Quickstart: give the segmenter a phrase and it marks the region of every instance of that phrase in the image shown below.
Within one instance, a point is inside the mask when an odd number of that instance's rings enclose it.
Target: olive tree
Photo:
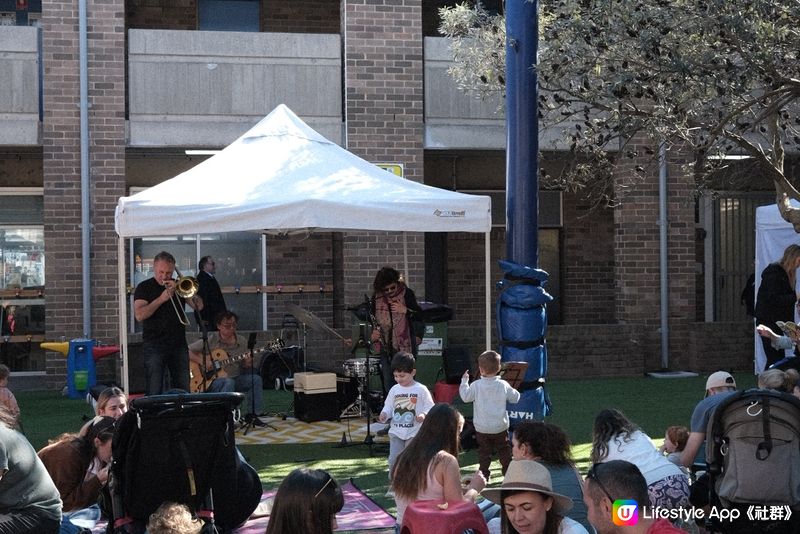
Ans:
[[[542,127],[561,129],[574,161],[586,162],[571,166],[563,184],[568,187],[586,187],[599,180],[594,187],[612,201],[613,176],[621,159],[640,156],[630,140],[647,136],[650,147],[668,146],[688,150],[698,185],[730,165],[733,157],[748,158],[751,168],[774,183],[780,214],[800,232],[800,211],[790,206],[789,199],[800,200],[800,193],[784,171],[784,157],[800,148],[800,60],[800,0],[545,0],[539,3],[539,58],[536,66],[539,86],[539,116]],[[479,3],[441,9],[441,32],[450,39],[455,61],[451,74],[461,87],[482,97],[504,91],[505,45],[504,17],[487,13]]]

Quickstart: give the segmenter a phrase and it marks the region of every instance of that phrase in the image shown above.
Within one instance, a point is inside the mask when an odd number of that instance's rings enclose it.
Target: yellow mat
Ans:
[[[362,418],[347,419],[340,421],[323,421],[308,423],[289,417],[285,420],[279,417],[260,417],[263,422],[275,427],[248,427],[246,436],[243,428],[236,428],[236,443],[240,445],[271,444],[326,443],[341,443],[343,432],[348,442],[363,442],[366,436],[366,421]],[[387,438],[374,436],[377,430],[385,427],[385,425],[372,423],[369,427],[374,439],[388,443]]]

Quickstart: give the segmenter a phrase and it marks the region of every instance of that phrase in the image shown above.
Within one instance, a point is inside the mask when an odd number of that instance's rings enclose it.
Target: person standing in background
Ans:
[[[192,299],[185,300],[175,294],[176,282],[173,276],[175,269],[175,258],[170,253],[163,251],[155,256],[153,264],[153,276],[138,285],[134,292],[134,313],[136,320],[143,324],[143,349],[146,377],[146,395],[161,394],[164,390],[165,374],[168,368],[171,382],[170,387],[189,391],[189,359],[185,331],[188,320],[185,316],[184,304],[188,303],[191,308],[197,310],[203,310],[203,300],[196,295]]]
[[[780,331],[776,321],[794,321],[795,308],[798,298],[795,288],[796,282],[796,271],[800,265],[800,245],[793,244],[786,248],[780,261],[776,263],[769,264],[762,272],[755,305],[755,313],[756,323],[765,325],[775,332]],[[766,359],[766,368],[783,358],[785,354],[783,350],[775,349],[769,339],[762,337],[762,343]]]
[[[198,296],[202,299],[204,304],[203,309],[195,312],[195,317],[199,325],[201,320],[204,321],[207,331],[217,331],[216,320],[218,314],[227,310],[226,304],[219,284],[215,276],[216,267],[214,258],[211,256],[203,256],[198,263],[198,272],[197,276],[198,284]]]

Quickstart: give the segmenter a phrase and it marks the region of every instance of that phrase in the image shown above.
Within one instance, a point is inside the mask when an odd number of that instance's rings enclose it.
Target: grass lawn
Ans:
[[[693,406],[703,397],[705,376],[673,379],[638,378],[555,380],[546,385],[555,410],[548,421],[564,428],[573,442],[573,453],[582,472],[587,470],[593,418],[600,409],[612,407],[621,409],[659,444],[662,440],[665,427],[675,424],[688,425]],[[376,453],[372,457],[366,445],[337,448],[330,444],[302,444],[298,445],[254,445],[241,447],[242,452],[258,471],[265,487],[275,487],[289,471],[299,466],[308,466],[325,469],[341,481],[352,478],[357,485],[388,511],[394,513],[394,501],[384,498],[387,481],[386,453]],[[90,415],[90,407],[85,401],[68,399],[55,391],[18,392],[17,398],[21,408],[25,434],[38,451],[48,440],[64,432],[78,431],[84,415]],[[265,408],[267,412],[286,413],[291,403],[291,394],[286,392],[265,391]],[[432,385],[437,372],[430,362],[421,361],[418,376],[421,382]],[[477,469],[477,455],[475,450],[464,452],[459,461],[465,474]],[[755,378],[752,374],[735,374],[739,388],[755,387]],[[471,415],[471,405],[458,404],[458,408],[467,416]],[[365,438],[354,433],[352,439],[358,444]],[[499,474],[499,464],[492,470]],[[496,476],[492,482],[500,482]]]

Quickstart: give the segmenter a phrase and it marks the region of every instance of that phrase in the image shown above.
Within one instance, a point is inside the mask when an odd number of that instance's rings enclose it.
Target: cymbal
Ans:
[[[293,303],[287,303],[286,307],[288,312],[295,317],[299,321],[308,327],[321,333],[326,333],[334,336],[340,339],[345,339],[341,335],[326,324],[319,318],[309,311],[308,311]]]

